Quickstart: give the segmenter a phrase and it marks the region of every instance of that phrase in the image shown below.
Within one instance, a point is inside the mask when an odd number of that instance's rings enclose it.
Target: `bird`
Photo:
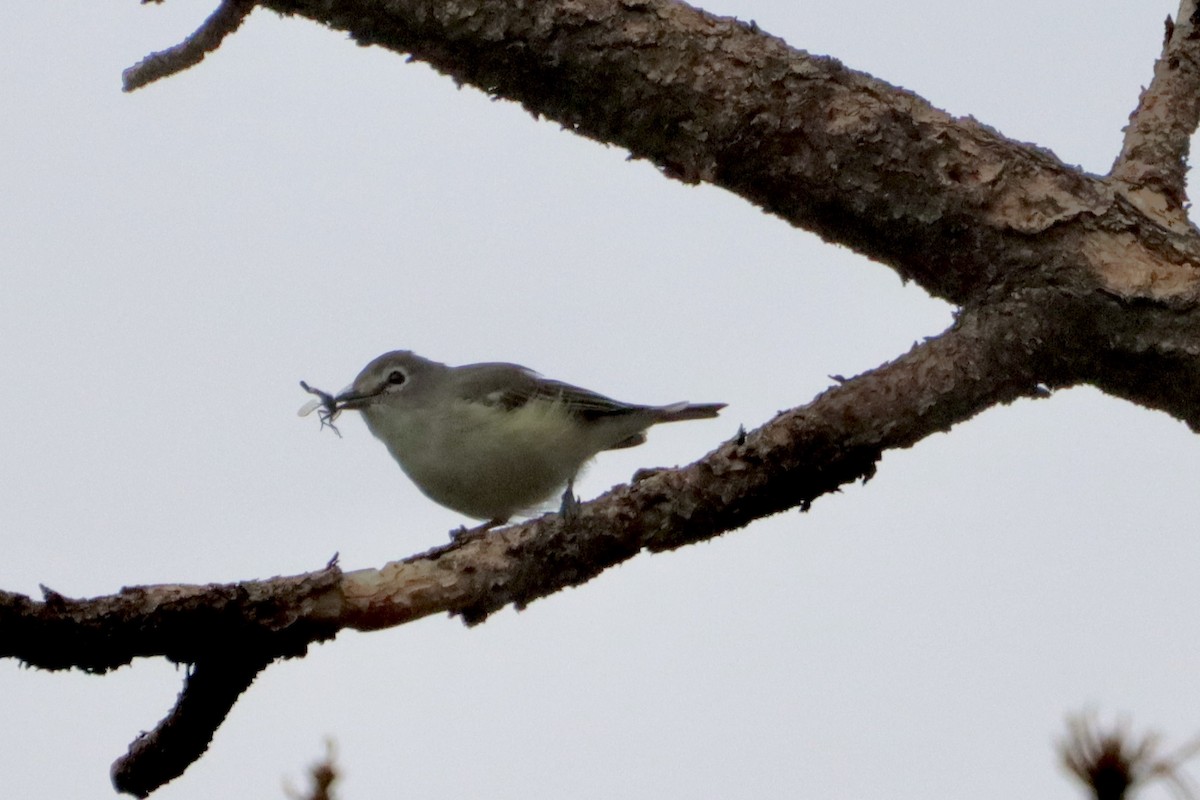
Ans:
[[[570,513],[577,502],[573,493],[573,481],[582,467],[600,452],[637,446],[645,442],[647,428],[659,423],[715,418],[726,404],[679,402],[660,406],[625,403],[564,382],[547,379],[530,369],[513,363],[481,363],[451,366],[424,358],[406,350],[395,350],[373,359],[343,391],[334,396],[301,382],[303,389],[318,396],[299,410],[301,417],[321,407],[321,423],[330,425],[341,411],[358,410],[371,433],[381,442],[418,489],[433,501],[471,518],[484,521],[483,531],[538,510],[562,490],[562,512]]]

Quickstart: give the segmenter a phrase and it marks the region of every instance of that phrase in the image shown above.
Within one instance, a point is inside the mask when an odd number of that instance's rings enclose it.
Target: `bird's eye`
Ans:
[[[394,370],[387,375],[387,382],[391,384],[398,385],[404,383],[406,379],[405,374],[399,370]]]

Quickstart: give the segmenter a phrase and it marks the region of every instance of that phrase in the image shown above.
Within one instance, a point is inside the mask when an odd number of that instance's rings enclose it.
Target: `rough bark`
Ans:
[[[260,5],[348,32],[358,42],[410,54],[455,78],[657,164],[669,178],[720,185],[790,223],[866,254],[961,308],[954,326],[889,363],[835,386],[815,399],[723,444],[694,465],[643,476],[585,506],[570,525],[554,515],[372,569],[343,574],[333,566],[310,575],[223,586],[138,588],[87,601],[0,594],[0,654],[46,669],[77,668],[102,672],[139,657],[159,655],[197,667],[172,715],[132,749],[113,774],[118,788],[144,796],[199,756],[225,712],[260,669],[344,628],[375,630],[444,611],[476,624],[507,604],[521,605],[581,582],[643,550],[664,551],[718,535],[774,513],[799,508],[849,482],[870,478],[883,451],[911,445],[997,404],[1084,382],[1200,427],[1200,317],[1197,313],[1200,236],[1185,216],[1184,168],[1188,139],[1200,115],[1200,39],[1194,0],[1184,0],[1110,176],[1088,175],[1031,145],[1011,141],[972,119],[955,119],[914,95],[827,58],[806,54],[750,25],[666,0],[266,0]],[[155,55],[126,74],[129,89],[195,64],[239,24],[250,6],[229,0],[181,46]]]

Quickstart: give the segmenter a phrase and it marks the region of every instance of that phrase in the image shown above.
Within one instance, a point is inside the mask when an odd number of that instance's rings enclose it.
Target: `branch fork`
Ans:
[[[112,769],[116,788],[143,798],[198,759],[241,692],[275,659],[297,656],[343,629],[376,630],[444,612],[475,625],[509,603],[519,607],[591,577],[644,551],[665,551],[720,535],[872,476],[883,451],[912,445],[998,404],[1084,383],[1200,425],[1200,237],[1186,218],[1185,168],[1189,138],[1200,118],[1200,25],[1195,0],[1183,0],[1110,175],[1100,179],[1064,165],[1047,152],[1010,141],[972,120],[956,120],[910,94],[830,60],[802,53],[752,27],[668,0],[615,3],[604,0],[475,0],[468,4],[431,0],[224,0],[196,32],[174,47],[148,56],[124,74],[126,92],[195,65],[238,28],[257,4],[346,30],[358,41],[413,55],[462,82],[474,83],[588,136],[627,147],[671,176],[710,180],[789,222],[878,260],[962,309],[953,327],[881,367],[835,385],[811,402],[730,440],[693,465],[649,474],[582,507],[570,523],[552,515],[370,569],[343,573],[336,565],[305,575],[228,585],[138,587],[109,597],[75,600],[47,591],[43,601],[0,591],[0,655],[46,669],[110,670],[139,657],[162,657],[191,666],[175,709],[149,734],[138,738]]]

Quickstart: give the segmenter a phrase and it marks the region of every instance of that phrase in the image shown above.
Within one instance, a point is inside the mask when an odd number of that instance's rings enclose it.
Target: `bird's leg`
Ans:
[[[458,544],[482,537],[492,529],[506,523],[507,519],[492,519],[472,528],[468,528],[464,525],[450,531],[450,538],[453,543]]]
[[[573,492],[573,484],[574,476],[568,482],[561,498],[561,504],[559,513],[567,523],[571,523],[578,519],[580,506],[579,499]]]

